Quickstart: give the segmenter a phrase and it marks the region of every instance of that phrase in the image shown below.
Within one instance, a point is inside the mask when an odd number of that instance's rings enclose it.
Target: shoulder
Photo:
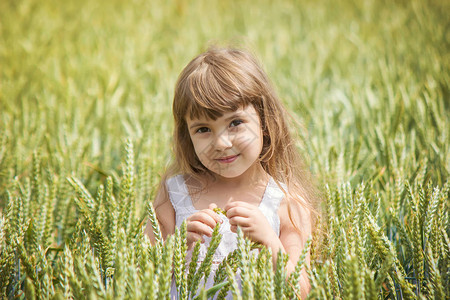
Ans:
[[[162,232],[164,237],[174,232],[175,222],[175,211],[171,203],[167,187],[167,180],[161,180],[156,196],[153,202],[154,209]],[[147,226],[149,229],[149,222]]]
[[[154,200],[155,211],[158,212],[159,208],[166,204],[170,204],[172,198],[176,194],[178,194],[184,190],[184,176],[180,174],[168,176],[162,178],[159,185],[156,196]]]
[[[183,175],[182,174],[178,174],[167,178],[164,180],[165,188],[169,190],[176,189],[178,189],[184,184],[185,180]]]

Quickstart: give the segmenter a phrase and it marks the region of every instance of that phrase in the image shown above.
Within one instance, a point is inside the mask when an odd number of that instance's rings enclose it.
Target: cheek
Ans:
[[[195,152],[198,158],[200,159],[206,155],[211,148],[211,143],[206,139],[192,139],[192,143],[194,147]]]
[[[262,136],[262,132],[255,133],[255,131],[253,130],[248,130],[246,133],[241,135],[237,136],[234,142],[236,146],[240,147],[242,149],[248,147],[256,147],[258,148],[260,143],[262,145],[263,140]]]
[[[257,137],[250,135],[246,135],[248,136],[241,136],[235,139],[234,143],[236,147],[238,147],[243,150],[244,149],[248,147],[253,145],[253,144],[257,139]]]

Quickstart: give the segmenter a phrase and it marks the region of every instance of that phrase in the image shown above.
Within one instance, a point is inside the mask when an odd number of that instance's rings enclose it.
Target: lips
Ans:
[[[239,154],[238,155],[234,155],[223,157],[217,159],[215,160],[221,163],[231,163],[233,162],[238,158]]]

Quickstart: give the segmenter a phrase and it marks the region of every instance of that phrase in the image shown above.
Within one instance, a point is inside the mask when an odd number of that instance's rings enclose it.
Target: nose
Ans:
[[[217,135],[217,136],[214,142],[214,149],[221,151],[225,150],[232,147],[232,141],[230,136],[228,132],[225,131]]]

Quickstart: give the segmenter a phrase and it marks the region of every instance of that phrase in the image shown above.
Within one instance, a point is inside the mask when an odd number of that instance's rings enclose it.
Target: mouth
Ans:
[[[239,154],[235,155],[234,155],[223,157],[216,159],[215,160],[221,163],[231,163],[233,162],[238,158]]]

